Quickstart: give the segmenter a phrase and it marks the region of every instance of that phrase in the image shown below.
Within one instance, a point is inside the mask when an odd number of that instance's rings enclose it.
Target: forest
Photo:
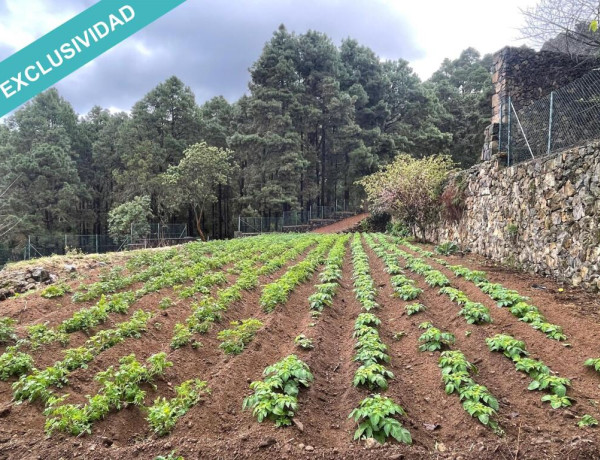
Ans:
[[[422,81],[404,60],[386,61],[353,39],[345,39],[339,47],[325,34],[314,31],[296,35],[281,25],[250,69],[249,89],[241,99],[231,102],[219,95],[198,105],[191,89],[175,75],[160,83],[133,106],[129,113],[113,113],[97,105],[86,114],[78,114],[55,88],[44,92],[12,114],[0,128],[0,186],[5,226],[0,244],[6,248],[19,246],[29,235],[108,234],[109,212],[120,206],[143,205],[150,220],[163,223],[187,223],[192,234],[214,239],[232,237],[237,216],[277,216],[284,212],[338,204],[354,211],[362,206],[365,194],[358,180],[379,170],[402,152],[417,158],[447,153],[462,168],[475,164],[480,155],[485,125],[489,124],[491,82],[489,76],[490,58],[469,47],[455,60],[446,59],[428,81]]]

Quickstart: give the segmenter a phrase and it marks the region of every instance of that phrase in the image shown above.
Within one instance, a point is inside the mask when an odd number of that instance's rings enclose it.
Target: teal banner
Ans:
[[[99,2],[0,63],[0,116],[5,115],[20,105],[46,89],[174,8],[186,0],[100,0]],[[126,69],[127,63],[123,63],[123,68],[114,70],[118,80],[118,72]]]

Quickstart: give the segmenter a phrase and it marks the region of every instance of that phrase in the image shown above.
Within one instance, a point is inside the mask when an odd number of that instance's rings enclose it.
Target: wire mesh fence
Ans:
[[[355,214],[355,212],[349,210],[345,204],[340,204],[333,206],[311,206],[308,210],[296,211],[286,211],[277,216],[248,217],[240,216],[238,220],[238,232],[245,234],[249,234],[275,232],[300,232],[309,230],[327,222]]]
[[[193,239],[188,236],[187,224],[152,224],[143,228],[144,232],[138,232],[132,227],[130,235],[125,235],[121,238],[114,238],[105,234],[93,234],[81,235],[63,234],[29,235],[24,245],[10,248],[0,244],[0,267],[9,262],[32,259],[54,255],[64,255],[71,251],[86,253],[103,253],[142,248],[165,246],[182,243]]]
[[[500,120],[498,136],[498,150],[507,154],[507,164],[511,165],[578,145],[582,142],[600,137],[600,68],[590,72],[581,78],[555,91],[526,107],[516,110],[509,96],[500,104]]]

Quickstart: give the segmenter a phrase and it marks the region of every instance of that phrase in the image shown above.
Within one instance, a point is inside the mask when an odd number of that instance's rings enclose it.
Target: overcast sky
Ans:
[[[248,70],[279,25],[283,22],[289,30],[301,33],[311,29],[327,33],[338,45],[343,38],[351,37],[371,48],[383,59],[406,59],[422,79],[426,79],[437,69],[444,58],[456,58],[464,48],[471,46],[483,53],[494,52],[506,45],[520,46],[518,27],[522,20],[519,7],[535,4],[536,0],[434,0],[188,0],[177,8],[58,83],[59,92],[73,104],[76,111],[83,114],[95,105],[118,110],[129,110],[134,103],[160,82],[175,74],[192,88],[199,103],[221,94],[232,103],[246,91],[249,78]],[[96,0],[0,0],[0,61],[22,48],[93,4]]]

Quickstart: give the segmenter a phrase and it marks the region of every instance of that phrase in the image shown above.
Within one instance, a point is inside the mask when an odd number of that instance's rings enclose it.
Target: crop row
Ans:
[[[310,278],[320,264],[324,262],[326,253],[334,244],[339,237],[336,235],[328,235],[320,238],[316,247],[308,253],[305,259],[293,266],[277,280],[267,285],[263,288],[259,302],[262,308],[266,312],[271,312],[279,305],[285,304],[290,294],[297,286]]]
[[[480,303],[471,301],[464,293],[455,288],[450,286],[450,282],[444,274],[427,264],[421,259],[403,251],[393,244],[388,241],[385,237],[380,235],[378,240],[383,247],[406,260],[406,267],[413,272],[424,277],[427,284],[433,287],[440,287],[439,293],[447,296],[452,301],[458,304],[461,308],[457,315],[463,316],[468,324],[490,323],[492,320],[489,309]]]
[[[146,394],[140,385],[144,383],[151,384],[156,377],[163,375],[166,368],[172,366],[172,362],[168,361],[165,353],[158,353],[146,359],[147,365],[142,365],[133,354],[120,358],[120,366],[116,369],[112,366],[105,371],[100,372],[93,378],[102,386],[96,395],[88,396],[86,404],[77,404],[63,403],[69,396],[51,397],[48,401],[44,413],[47,417],[45,428],[49,435],[57,431],[65,432],[73,435],[90,434],[93,423],[104,418],[112,410],[118,411],[130,405],[143,406]],[[178,389],[178,397],[173,402],[158,398],[149,412],[152,416],[150,423],[157,432],[164,433],[173,427],[177,418],[193,404],[198,401],[200,394],[205,391],[206,382],[195,381],[188,383],[184,382]],[[157,413],[159,406],[162,410],[175,408],[175,414],[168,413],[168,417],[158,417]]]
[[[484,386],[476,384],[470,375],[475,368],[466,359],[460,351],[443,350],[455,343],[455,337],[452,333],[440,330],[427,321],[420,324],[419,328],[425,330],[418,339],[420,351],[425,352],[442,351],[439,362],[446,393],[457,393],[461,400],[465,411],[499,434],[502,432],[494,418],[498,409],[497,401]],[[402,270],[397,263],[397,255],[404,255],[386,240],[382,238],[374,239],[370,234],[365,238],[374,251],[382,260],[386,266],[388,273],[395,275],[390,278],[403,277]],[[446,285],[443,275],[438,277],[432,268],[415,258],[411,259],[409,254],[407,266],[412,271],[429,278],[429,285]],[[405,306],[408,316],[426,310],[425,306],[418,303]],[[404,300],[414,300],[423,291],[419,290],[415,297],[411,297]],[[412,285],[412,280],[407,279],[401,285]],[[441,287],[442,290],[449,287]]]
[[[377,327],[382,322],[370,311],[377,308],[375,283],[370,274],[368,257],[362,245],[360,234],[356,233],[351,242],[354,288],[355,295],[365,312],[359,314],[355,322],[354,331],[356,353],[354,359],[362,364],[356,371],[353,381],[354,386],[364,385],[372,391],[388,388],[388,380],[394,377],[393,373],[386,368],[384,364],[390,361],[386,345],[382,342]],[[348,415],[359,425],[354,435],[354,439],[373,438],[382,444],[390,437],[404,443],[412,443],[410,432],[393,416],[398,415],[405,415],[404,409],[389,398],[378,394],[371,394],[361,401],[358,406]]]
[[[350,235],[345,235],[338,238],[329,253],[319,277],[321,284],[315,285],[316,292],[309,296],[308,300],[313,316],[319,316],[325,306],[331,306],[342,276],[342,269],[343,261],[346,250],[346,245]]]
[[[239,259],[232,271],[239,271],[239,276],[234,284],[218,292],[215,297],[207,295],[198,301],[192,304],[192,312],[185,322],[176,324],[171,344],[174,349],[186,345],[191,342],[194,333],[206,333],[215,322],[220,320],[223,314],[232,303],[242,298],[242,292],[252,290],[258,286],[259,276],[272,273],[289,261],[295,259],[314,243],[314,238],[301,237],[291,239],[285,238],[282,243],[274,243],[279,240],[269,238],[258,246],[259,250],[253,257]],[[292,248],[285,249],[291,240]]]
[[[548,322],[536,306],[530,304],[528,297],[520,295],[517,291],[508,289],[498,283],[491,283],[487,278],[485,271],[476,271],[460,265],[452,265],[442,259],[433,259],[438,263],[446,267],[450,270],[458,277],[462,277],[473,283],[483,292],[496,301],[498,306],[508,308],[512,315],[516,317],[521,321],[530,324],[532,328],[539,330],[544,333],[549,338],[560,341],[568,339],[560,326]],[[425,256],[433,258],[433,253],[426,251],[401,239],[401,243],[408,247],[408,248]]]
[[[517,370],[526,373],[532,380],[528,388],[530,390],[545,390],[551,394],[542,396],[542,401],[549,402],[554,409],[562,407],[571,406],[571,399],[566,395],[567,389],[570,385],[569,379],[555,375],[550,370],[542,361],[532,359],[527,357],[529,354],[526,349],[525,343],[509,335],[502,334],[498,334],[493,337],[485,339],[490,351],[502,352],[508,358],[512,360]]]

